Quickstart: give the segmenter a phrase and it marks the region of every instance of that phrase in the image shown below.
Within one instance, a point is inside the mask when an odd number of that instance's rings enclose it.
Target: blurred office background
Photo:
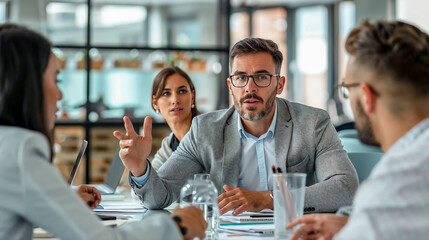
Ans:
[[[425,29],[429,29],[426,0],[230,0],[5,0],[0,0],[0,23],[11,22],[23,24],[42,33],[52,41],[61,67],[60,84],[64,97],[59,105],[61,112],[55,130],[55,165],[67,177],[83,139],[89,139],[89,147],[75,184],[103,182],[119,142],[112,135],[113,130],[123,130],[122,116],[127,115],[133,119],[136,129],[140,129],[144,116],[151,116],[154,120],[153,131],[154,141],[152,154],[158,149],[162,138],[169,133],[168,127],[151,107],[151,87],[154,76],[164,67],[171,65],[179,66],[189,73],[196,86],[196,101],[201,111],[206,112],[229,107],[232,103],[227,88],[226,79],[229,74],[228,52],[231,46],[245,37],[257,37],[273,39],[278,44],[285,57],[281,74],[287,76],[287,88],[280,96],[291,100],[327,110],[336,126],[352,122],[353,118],[348,103],[339,98],[335,85],[343,78],[347,56],[344,49],[344,42],[350,30],[364,19],[374,20],[387,19],[403,19],[414,23]]]

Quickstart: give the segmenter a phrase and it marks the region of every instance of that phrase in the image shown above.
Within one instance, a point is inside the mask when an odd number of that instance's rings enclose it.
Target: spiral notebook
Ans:
[[[232,216],[232,211],[229,212],[220,217],[221,223],[219,224],[224,225],[245,224],[272,224],[274,221],[273,212],[269,210],[268,211],[264,211],[256,213],[254,212],[245,212],[237,216]]]

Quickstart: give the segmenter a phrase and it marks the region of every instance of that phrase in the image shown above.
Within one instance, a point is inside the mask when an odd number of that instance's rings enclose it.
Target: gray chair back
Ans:
[[[348,153],[348,156],[355,168],[358,176],[359,182],[360,183],[367,179],[375,165],[376,165],[383,155],[383,153],[375,152],[350,152],[352,153]]]

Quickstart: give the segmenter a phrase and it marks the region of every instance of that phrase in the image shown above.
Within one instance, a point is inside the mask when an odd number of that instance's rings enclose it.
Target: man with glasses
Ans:
[[[130,184],[147,208],[165,208],[178,198],[180,189],[188,178],[192,178],[195,173],[210,173],[211,178],[221,195],[217,198],[221,215],[234,208],[233,216],[245,211],[258,211],[268,208],[273,208],[273,200],[270,195],[273,188],[272,164],[278,167],[284,172],[294,172],[307,173],[307,185],[305,197],[305,212],[333,212],[342,206],[350,204],[358,184],[356,173],[345,152],[327,113],[322,110],[287,101],[276,97],[285,88],[285,77],[279,75],[283,57],[274,41],[255,38],[247,38],[235,44],[230,53],[231,74],[227,81],[229,89],[234,101],[234,106],[228,109],[212,112],[195,117],[190,130],[171,157],[157,172],[152,169],[146,158],[151,150],[144,150],[143,142],[150,138],[150,121],[145,121],[144,136],[138,136],[134,131],[129,120],[125,118],[126,135],[115,131],[115,135],[120,139],[122,161],[131,170]]]
[[[381,21],[373,24],[364,22],[352,31],[346,41],[346,49],[350,56],[347,66],[345,81],[340,85],[345,98],[349,97],[354,115],[359,138],[363,143],[380,146],[385,153],[364,183],[358,190],[350,217],[343,217],[330,214],[313,214],[305,216],[292,223],[288,228],[303,224],[290,239],[363,239],[428,239],[429,233],[428,223],[429,209],[429,155],[427,151],[429,144],[429,35],[412,25],[398,21],[387,22]]]

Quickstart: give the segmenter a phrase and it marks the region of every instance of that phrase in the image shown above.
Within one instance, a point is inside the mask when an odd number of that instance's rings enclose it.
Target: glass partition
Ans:
[[[219,5],[219,1],[212,0],[176,1],[176,0],[157,2],[157,1],[125,1],[110,1],[94,0],[92,9],[91,40],[91,45],[128,46],[142,46],[154,48],[158,47],[189,48],[218,47],[220,43],[218,37],[219,25],[218,27]]]
[[[325,109],[327,108],[328,95],[327,88],[327,29],[327,9],[323,6],[316,6],[314,7],[303,7],[298,9],[296,13],[296,23],[297,67],[297,73],[295,73],[294,86],[295,101],[303,103],[312,106]]]
[[[87,16],[87,8],[86,1],[75,1],[71,2],[50,2],[46,3],[46,26],[44,26],[43,19],[37,19],[36,23],[39,23],[41,28],[45,30],[46,36],[56,45],[84,45],[86,42]],[[38,0],[40,1],[33,1],[39,3],[38,9],[42,8],[45,1]]]

